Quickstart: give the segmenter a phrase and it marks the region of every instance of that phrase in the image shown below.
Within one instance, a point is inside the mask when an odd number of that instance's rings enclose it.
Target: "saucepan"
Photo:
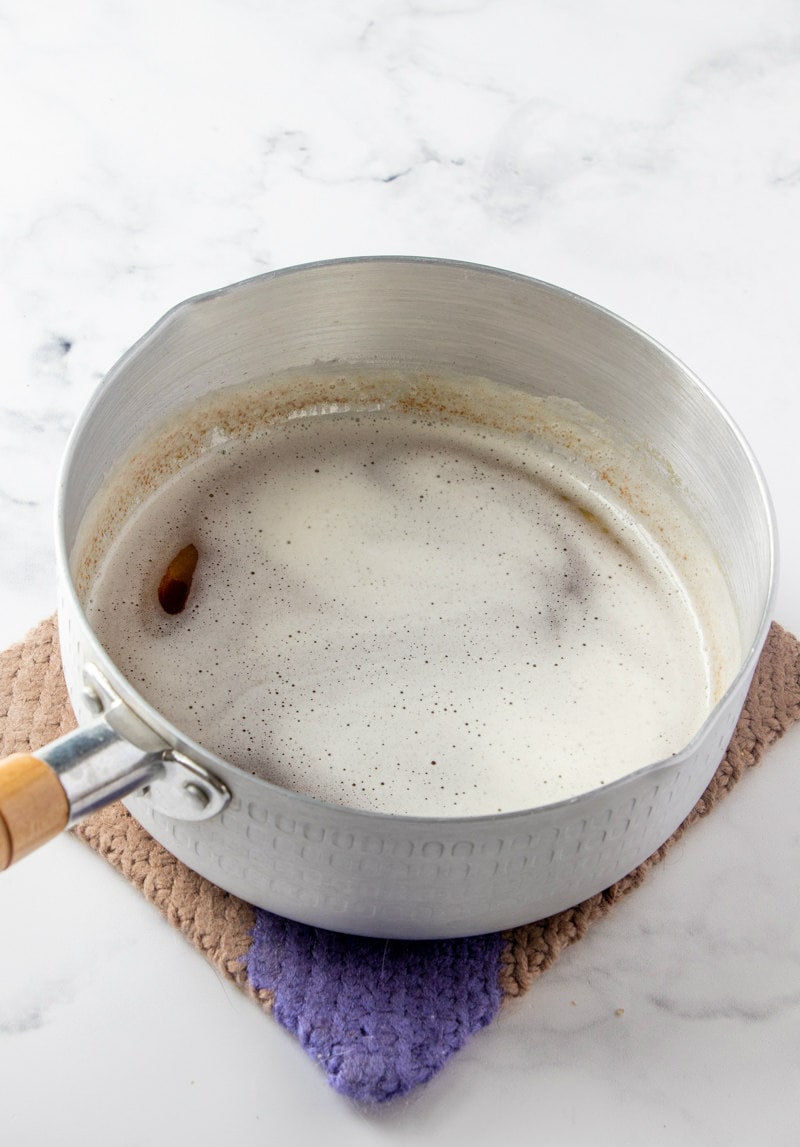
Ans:
[[[776,534],[770,500],[758,466],[736,426],[701,382],[668,351],[611,312],[561,288],[504,270],[434,258],[379,257],[335,260],[277,271],[183,302],[161,319],[110,371],[75,427],[62,468],[57,503],[58,616],[63,665],[79,728],[33,754],[17,755],[0,768],[0,868],[117,798],[169,851],[201,875],[254,905],[315,926],[370,936],[424,939],[492,932],[543,917],[595,895],[638,865],[667,839],[702,795],[731,738],[769,625],[775,588]],[[104,647],[87,619],[75,567],[75,545],[86,514],[120,458],[169,416],[211,393],[255,378],[319,369],[327,363],[362,371],[443,372],[587,407],[657,459],[715,552],[732,604],[738,658],[720,695],[689,742],[663,759],[648,761],[610,783],[532,807],[478,815],[418,816],[339,805],[249,774],[187,735],[138,690]]]

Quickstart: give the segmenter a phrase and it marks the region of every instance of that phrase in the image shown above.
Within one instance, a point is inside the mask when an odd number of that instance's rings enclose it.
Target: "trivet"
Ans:
[[[563,913],[501,934],[446,941],[406,942],[362,939],[301,925],[254,908],[197,876],[154,841],[119,803],[84,821],[75,833],[122,872],[219,969],[297,1036],[308,1053],[319,1062],[333,1087],[353,1099],[373,1103],[401,1095],[431,1078],[471,1035],[494,1019],[503,1001],[519,995],[621,897],[633,890],[687,828],[706,815],[775,740],[800,718],[800,642],[774,623],[728,751],[699,803],[673,836],[639,868],[600,894]],[[0,753],[6,754],[38,747],[75,726],[61,668],[55,619],[42,621],[23,641],[0,654]]]

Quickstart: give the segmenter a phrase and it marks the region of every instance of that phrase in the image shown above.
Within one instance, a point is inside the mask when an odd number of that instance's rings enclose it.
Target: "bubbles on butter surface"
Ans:
[[[136,687],[183,731],[233,763],[286,787],[350,806],[421,815],[474,815],[527,807],[570,796],[679,750],[699,727],[712,701],[702,634],[685,588],[650,536],[579,467],[531,436],[391,411],[297,417],[251,439],[219,441],[144,501],[112,544],[87,601],[87,615],[107,650]],[[198,546],[199,560],[187,609],[175,618],[159,612],[155,588],[172,551],[190,541]]]

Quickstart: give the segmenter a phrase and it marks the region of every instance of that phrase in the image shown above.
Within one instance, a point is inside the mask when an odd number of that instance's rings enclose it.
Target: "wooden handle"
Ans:
[[[21,753],[10,756],[0,763],[0,872],[65,829],[69,816],[69,806],[66,794],[55,772],[43,761],[31,754]]]

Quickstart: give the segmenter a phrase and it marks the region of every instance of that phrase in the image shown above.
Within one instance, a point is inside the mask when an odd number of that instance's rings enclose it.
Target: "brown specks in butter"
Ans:
[[[423,408],[301,413],[238,438],[206,436],[206,448],[142,501],[107,553],[86,605],[93,624],[130,679],[185,732],[232,762],[282,785],[340,804],[421,815],[470,815],[526,807],[576,794],[685,744],[708,707],[707,670],[698,624],[670,560],[590,468],[536,435],[462,420],[463,408],[432,401]],[[192,536],[203,556],[203,574],[177,627],[148,614],[147,591],[163,558],[147,540],[156,516],[166,536]],[[142,591],[116,593],[122,577]]]

